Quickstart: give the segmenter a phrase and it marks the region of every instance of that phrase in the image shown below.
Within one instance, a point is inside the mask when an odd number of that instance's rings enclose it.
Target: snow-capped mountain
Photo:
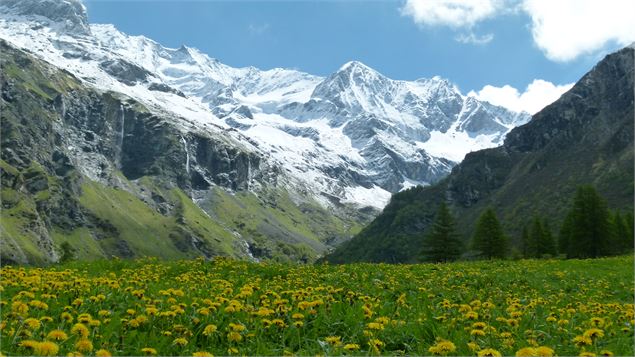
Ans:
[[[528,113],[516,113],[464,95],[449,81],[438,77],[408,81],[393,80],[359,62],[349,62],[326,78],[286,69],[232,68],[191,47],[167,48],[146,37],[125,35],[111,25],[89,24],[84,6],[77,0],[4,0],[0,5],[0,38],[76,76],[89,85],[101,90],[119,92],[143,103],[154,112],[171,112],[183,133],[193,130],[223,133],[233,143],[266,159],[270,166],[279,168],[277,184],[313,197],[327,206],[335,201],[382,209],[393,193],[416,184],[428,184],[443,178],[468,152],[499,145],[510,130],[530,119]],[[199,172],[206,181],[213,182],[194,162],[190,162],[189,155],[182,170]],[[98,178],[100,174],[90,171],[90,177]]]

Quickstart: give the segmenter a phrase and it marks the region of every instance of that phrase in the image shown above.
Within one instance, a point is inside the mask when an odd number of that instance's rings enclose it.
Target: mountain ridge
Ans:
[[[562,97],[539,112],[528,123],[513,129],[507,136],[502,146],[469,153],[461,163],[453,168],[452,173],[435,185],[416,188],[395,194],[382,213],[374,221],[351,240],[339,246],[325,260],[337,263],[359,261],[415,262],[423,246],[422,240],[440,202],[446,200],[457,218],[457,227],[464,240],[468,240],[480,213],[489,206],[496,210],[505,228],[517,244],[523,226],[535,215],[546,217],[553,226],[558,226],[566,213],[577,185],[594,184],[613,209],[633,209],[633,127],[635,50],[630,46],[607,56],[585,75]]]

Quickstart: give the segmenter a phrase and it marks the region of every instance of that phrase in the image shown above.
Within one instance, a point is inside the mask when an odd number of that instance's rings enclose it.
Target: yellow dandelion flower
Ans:
[[[23,302],[18,300],[19,301],[14,301],[11,306],[11,310],[19,314],[26,314],[29,310],[29,308],[27,304]]]
[[[342,348],[347,351],[356,351],[360,349],[360,345],[358,344],[347,344]]]
[[[373,330],[382,330],[384,329],[384,325],[380,323],[375,322],[371,322],[367,324],[367,328]]]
[[[55,356],[59,353],[59,348],[57,344],[53,342],[47,341],[39,343],[38,343],[34,350],[35,354],[41,356]]]
[[[24,340],[19,343],[19,347],[20,347],[33,350],[38,346],[39,342],[32,340]]]
[[[293,326],[295,326],[297,328],[302,327],[304,326],[304,322],[302,321],[295,321],[293,322]]]
[[[234,355],[239,353],[238,349],[234,347],[229,347],[227,351],[229,355]]]
[[[60,316],[60,318],[66,322],[72,322],[74,318],[73,317],[70,313],[66,312],[62,312]]]
[[[326,342],[332,345],[337,346],[342,344],[340,336],[328,336],[330,337],[326,337],[325,340]]]
[[[549,347],[545,346],[541,346],[536,348],[536,355],[542,357],[550,357],[554,356],[554,350]]]
[[[35,330],[41,327],[41,323],[38,319],[32,318],[28,318],[24,320],[24,323],[25,327],[31,330]]]
[[[450,341],[444,340],[439,340],[435,345],[430,347],[428,350],[431,353],[435,355],[446,355],[456,351],[456,347],[455,344]]]
[[[245,330],[246,328],[244,325],[240,324],[229,323],[229,327],[232,331],[237,332],[241,332]]]
[[[581,357],[596,357],[596,354],[592,352],[588,351],[583,351],[578,355]]]
[[[612,352],[608,350],[603,350],[600,352],[600,356],[610,357],[614,356],[613,352]]]
[[[295,319],[304,319],[304,315],[300,313],[294,313],[293,315],[292,313],[292,318]]]
[[[480,347],[477,343],[473,342],[468,342],[470,343],[467,343],[468,348],[473,352],[475,352],[480,349]]]
[[[203,333],[203,335],[208,336],[209,336],[216,332],[217,330],[217,326],[213,324],[209,324],[204,328]]]
[[[100,357],[110,357],[113,355],[110,352],[104,349],[100,349],[95,352],[95,356]]]
[[[75,345],[76,349],[80,352],[91,352],[93,349],[93,345],[91,341],[87,339],[83,338],[82,337]]]
[[[486,334],[487,333],[483,330],[479,329],[474,329],[469,333],[473,336],[485,336]]]
[[[477,356],[480,357],[501,357],[501,353],[498,351],[494,349],[490,348],[485,348],[487,349],[483,349],[477,352]]]
[[[384,342],[378,339],[370,339],[368,343],[372,350],[378,351],[384,346]]]
[[[71,333],[80,337],[84,338],[88,337],[89,333],[88,329],[85,325],[81,323],[76,323],[71,329]]]
[[[142,352],[146,355],[155,355],[157,354],[157,350],[153,348],[147,347],[143,348],[142,347],[141,352]]]
[[[242,336],[239,332],[233,331],[232,331],[227,334],[227,339],[231,342],[238,342],[242,341],[243,337]]]
[[[186,338],[184,338],[180,337],[182,338],[177,338],[173,340],[173,344],[181,347],[186,346],[188,342]]]
[[[535,348],[531,347],[526,347],[517,351],[515,355],[517,357],[532,357],[537,356],[537,353]]]
[[[62,341],[68,339],[68,336],[64,331],[60,330],[53,330],[48,333],[47,338],[50,340]]]
[[[593,339],[600,338],[604,336],[604,334],[603,330],[596,328],[593,328],[586,330],[583,335],[584,336]]]
[[[69,352],[67,355],[67,357],[83,357],[83,356],[80,352],[76,351],[72,351],[74,352]]]
[[[581,336],[576,336],[572,341],[579,347],[592,344],[592,342],[591,338],[583,335]]]
[[[204,351],[197,351],[192,354],[193,357],[214,357],[214,355],[212,353]]]

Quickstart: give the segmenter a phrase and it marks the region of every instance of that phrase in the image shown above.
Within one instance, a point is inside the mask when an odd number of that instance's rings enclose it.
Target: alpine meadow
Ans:
[[[562,356],[635,356],[635,147],[635,32],[631,23],[635,4],[628,0],[553,2],[531,0],[265,1],[190,1],[0,0],[0,356]]]

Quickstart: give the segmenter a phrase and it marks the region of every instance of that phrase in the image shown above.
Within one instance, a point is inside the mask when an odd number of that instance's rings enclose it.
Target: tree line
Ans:
[[[454,219],[445,201],[440,205],[428,233],[423,239],[424,247],[421,253],[421,260],[431,262],[443,262],[469,258],[486,259],[503,259],[512,256],[518,258],[544,258],[560,256],[567,258],[588,258],[624,254],[633,251],[634,239],[633,224],[633,211],[622,213],[618,211],[611,212],[607,207],[606,201],[599,195],[593,186],[586,185],[578,187],[569,211],[561,225],[557,236],[553,233],[547,220],[537,215],[521,229],[520,247],[511,248],[509,237],[505,234],[493,208],[488,208],[483,212],[477,222],[474,233],[467,247],[463,243],[457,232]]]

